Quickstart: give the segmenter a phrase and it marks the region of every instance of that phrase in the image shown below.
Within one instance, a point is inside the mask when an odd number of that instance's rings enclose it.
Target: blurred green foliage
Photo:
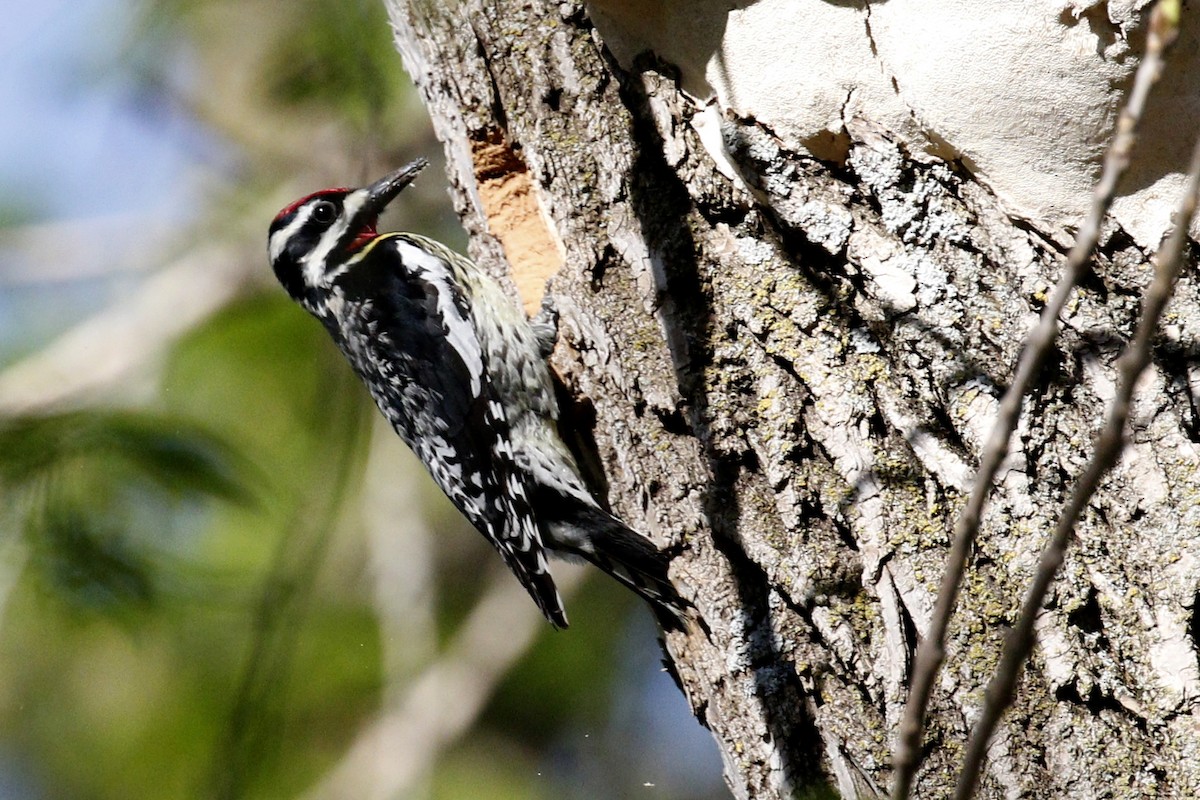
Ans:
[[[28,562],[5,615],[0,660],[5,729],[23,731],[10,745],[33,748],[22,761],[40,765],[39,781],[56,797],[292,796],[321,773],[379,699],[378,631],[367,601],[344,586],[318,596],[315,582],[352,477],[359,472],[368,406],[317,330],[280,298],[252,298],[213,319],[176,348],[164,374],[161,410],[79,412],[13,421],[0,428],[0,470],[7,504],[23,517]]]
[[[0,799],[296,798],[323,779],[373,717],[388,690],[384,651],[411,645],[383,640],[358,509],[374,407],[322,329],[271,285],[263,248],[266,226],[281,193],[351,182],[420,152],[435,157],[438,151],[393,49],[387,19],[379,2],[310,0],[159,0],[142,5],[119,66],[193,116],[193,124],[231,144],[239,155],[195,235],[244,243],[264,281],[178,342],[155,372],[157,391],[149,402],[40,413],[0,421]],[[625,797],[723,796],[713,781],[672,784],[667,768],[657,788],[642,785],[646,763],[613,720],[613,698],[635,690],[623,661],[634,598],[608,581],[591,581],[570,602],[572,629],[562,634],[543,627],[535,645],[507,672],[472,731],[441,754],[428,778],[405,796],[447,798]],[[423,509],[433,544],[433,638],[426,662],[455,635],[496,570],[495,554],[427,481],[395,488]],[[454,242],[461,240],[443,190],[431,178],[404,195],[406,225]],[[673,767],[694,773],[697,762],[684,754]],[[657,647],[644,623],[636,647]],[[670,688],[668,698],[678,713],[684,701]],[[581,750],[578,731],[597,732]]]

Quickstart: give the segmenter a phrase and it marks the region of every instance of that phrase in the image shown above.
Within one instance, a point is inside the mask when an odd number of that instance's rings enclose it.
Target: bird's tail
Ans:
[[[664,630],[685,630],[696,618],[695,609],[680,595],[668,576],[669,555],[609,513],[595,506],[577,503],[572,508],[571,519],[558,521],[573,530],[576,535],[556,536],[559,541],[579,540],[578,546],[568,544],[561,548],[590,562],[628,587],[648,602]]]

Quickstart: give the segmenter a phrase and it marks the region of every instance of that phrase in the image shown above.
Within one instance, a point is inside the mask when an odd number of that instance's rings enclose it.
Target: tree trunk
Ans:
[[[700,107],[681,91],[673,67],[642,56],[628,70],[617,65],[583,7],[573,2],[467,0],[449,5],[388,0],[399,47],[445,145],[454,199],[470,237],[472,257],[497,275],[514,275],[529,308],[547,277],[560,314],[560,341],[552,361],[568,395],[563,429],[596,456],[608,502],[630,524],[678,551],[671,570],[708,630],[666,635],[667,650],[690,704],[721,746],[729,785],[737,798],[791,798],[798,789],[829,780],[846,797],[884,797],[916,641],[928,624],[951,529],[1016,357],[1064,258],[1062,235],[1016,219],[964,165],[912,154],[886,129],[861,118],[805,151],[756,121]],[[1181,283],[1134,413],[1131,447],[1087,512],[1039,624],[1040,643],[991,749],[979,797],[1195,796],[1200,790],[1200,732],[1194,716],[1200,688],[1194,613],[1200,557],[1200,421],[1194,404],[1200,300],[1192,274]],[[1150,274],[1145,250],[1115,224],[1108,229],[1092,276],[1068,309],[1055,357],[1032,395],[983,525],[930,709],[919,796],[948,795],[969,727],[1048,532],[1089,448],[1114,382],[1114,364]]]

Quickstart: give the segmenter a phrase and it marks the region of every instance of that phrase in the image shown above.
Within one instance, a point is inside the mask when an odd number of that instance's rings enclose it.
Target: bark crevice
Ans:
[[[551,284],[560,315],[560,343],[551,362],[564,380],[568,411],[614,511],[676,552],[671,573],[693,597],[708,633],[667,635],[672,668],[693,708],[719,742],[731,788],[738,798],[783,798],[825,776],[844,796],[883,796],[916,641],[927,627],[950,532],[1023,340],[1061,269],[1061,235],[1013,217],[965,165],[917,156],[860,118],[846,124],[845,159],[821,161],[789,147],[754,119],[719,119],[725,158],[715,160],[700,138],[713,116],[680,91],[673,68],[650,56],[621,71],[578,3],[462,2],[472,24],[390,0],[403,52],[449,152],[453,190],[477,259],[500,274],[506,267],[462,154],[474,132],[500,128],[519,154],[563,257]],[[1200,790],[1200,738],[1189,725],[1200,703],[1195,571],[1200,563],[1200,413],[1200,293],[1192,273],[1181,282],[1141,400],[1134,403],[1132,446],[1089,507],[1039,627],[1040,642],[980,788],[980,796],[1187,796]],[[947,644],[948,664],[935,691],[917,791],[937,797],[952,783],[965,734],[1064,491],[1084,460],[1114,380],[1116,345],[1128,339],[1147,275],[1145,254],[1115,226],[1108,232],[1091,277],[1062,316],[1066,332],[1030,399],[987,513]]]

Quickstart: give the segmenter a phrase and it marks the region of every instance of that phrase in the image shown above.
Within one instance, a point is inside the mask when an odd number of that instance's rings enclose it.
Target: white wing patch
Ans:
[[[395,245],[404,264],[424,280],[437,287],[437,308],[446,327],[446,339],[459,355],[466,366],[470,375],[472,393],[476,396],[480,394],[483,369],[482,351],[473,324],[462,313],[454,301],[455,281],[446,262],[434,255],[401,239],[395,239]]]

